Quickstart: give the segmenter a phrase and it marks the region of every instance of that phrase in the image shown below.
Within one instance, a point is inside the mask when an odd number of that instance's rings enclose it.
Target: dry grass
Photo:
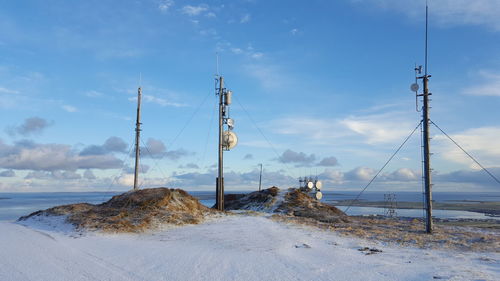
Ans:
[[[229,194],[225,195],[224,200],[224,206],[226,210],[251,210],[249,209],[258,210],[265,210],[271,208],[276,201],[277,194],[278,196],[279,188],[274,186],[273,187],[259,191],[252,192],[248,194]]]
[[[284,201],[280,204],[276,210],[276,212],[286,214],[290,216],[308,218],[325,223],[332,223],[349,222],[348,217],[336,207],[322,203],[297,189],[291,189],[285,196]]]
[[[422,220],[416,219],[411,220],[405,219],[392,219],[361,217],[349,217],[349,222],[343,222],[333,223],[323,222],[310,218],[304,218],[280,215],[272,215],[273,220],[285,223],[291,223],[312,226],[336,232],[346,236],[351,236],[379,241],[390,244],[394,244],[424,248],[430,248],[449,249],[467,251],[479,251],[500,252],[500,236],[498,231],[482,231],[475,229],[463,227],[439,225],[435,225],[434,231],[432,235],[424,233],[424,225]]]
[[[83,203],[59,206],[42,211],[36,212],[20,219],[24,220],[37,215],[67,215],[67,222],[75,225],[77,229],[96,230],[107,232],[144,232],[142,231],[153,229],[165,224],[177,225],[188,224],[196,224],[204,221],[205,216],[214,212],[213,210],[208,208],[203,205],[196,199],[183,190],[179,189],[155,188],[127,192],[116,196],[115,196],[108,201],[99,205],[95,205]]]

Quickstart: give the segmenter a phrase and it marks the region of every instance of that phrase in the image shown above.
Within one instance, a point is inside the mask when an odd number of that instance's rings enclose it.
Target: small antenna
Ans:
[[[218,78],[219,74],[219,55],[217,51],[216,53],[216,75]]]
[[[426,22],[425,39],[425,71],[424,75],[427,76],[428,72],[427,70],[428,68],[428,5],[427,0],[426,1]]]

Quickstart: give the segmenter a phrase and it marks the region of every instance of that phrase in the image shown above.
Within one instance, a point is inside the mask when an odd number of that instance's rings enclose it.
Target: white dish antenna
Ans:
[[[319,190],[318,192],[316,192],[315,196],[317,200],[321,200],[322,198],[322,194]]]
[[[312,181],[308,181],[307,184],[307,188],[312,189],[314,187],[314,183]]]
[[[231,128],[235,127],[234,126],[234,119],[228,118],[226,121],[227,125]]]
[[[320,181],[316,181],[315,184],[316,189],[320,190],[322,187],[322,182]]]
[[[229,150],[233,148],[237,145],[238,139],[236,135],[233,131],[224,131],[223,136],[223,145],[226,150]]]

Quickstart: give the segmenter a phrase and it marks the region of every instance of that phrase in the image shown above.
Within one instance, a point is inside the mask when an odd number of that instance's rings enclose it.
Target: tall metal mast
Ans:
[[[431,179],[430,156],[429,124],[429,96],[432,95],[429,91],[428,86],[429,78],[432,76],[428,74],[427,68],[428,54],[428,7],[426,3],[426,20],[425,43],[425,58],[424,75],[418,78],[423,80],[423,94],[420,96],[423,96],[423,108],[422,113],[423,131],[424,167],[424,178],[425,196],[426,218],[426,232],[431,234],[433,230],[432,211],[432,186]]]
[[[141,114],[141,105],[142,89],[140,86],[138,89],[138,97],[137,102],[138,100],[137,112],[136,125],[135,132],[136,130],[135,143],[135,160],[134,181],[134,185],[133,189],[137,191],[139,187],[138,184],[138,174],[140,154],[140,133],[141,129],[140,128],[141,124],[140,120]]]
[[[223,211],[224,209],[224,184],[223,161],[223,155],[224,149],[228,151],[235,147],[237,143],[237,135],[232,131],[234,127],[234,120],[230,118],[228,108],[232,101],[232,92],[227,90],[224,87],[224,80],[222,76],[217,76],[217,80],[219,88],[216,88],[216,93],[219,97],[219,132],[218,155],[218,175],[216,181],[216,209]],[[228,130],[224,130],[224,124],[227,125]]]
[[[219,132],[218,155],[218,176],[216,180],[216,209],[223,211],[224,209],[224,189],[223,166],[223,138],[224,128],[223,128],[225,112],[224,99],[224,83],[223,78],[221,75],[218,80],[219,80],[219,93],[218,91],[219,99]]]

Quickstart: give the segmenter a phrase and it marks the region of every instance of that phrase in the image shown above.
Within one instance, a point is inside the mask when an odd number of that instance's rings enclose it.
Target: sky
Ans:
[[[411,84],[415,82],[415,66],[424,64],[425,0],[264,1],[260,0],[208,1],[173,0],[99,1],[26,0],[0,2],[0,192],[91,191],[129,190],[133,183],[133,152],[137,89],[143,87],[140,187],[166,186],[194,191],[215,189],[217,142],[215,75],[222,75],[234,98],[229,110],[239,140],[237,146],[224,154],[226,191],[258,189],[259,164],[263,164],[263,186],[297,187],[299,177],[316,176],[323,181],[325,190],[359,190],[365,186],[416,127],[421,118]],[[500,0],[429,0],[429,87],[432,94],[430,118],[493,174],[500,179],[500,110]],[[483,191],[500,191],[500,186],[436,128],[431,126],[431,144],[434,191],[472,192]],[[421,191],[421,133],[418,129],[368,189],[382,191]]]

